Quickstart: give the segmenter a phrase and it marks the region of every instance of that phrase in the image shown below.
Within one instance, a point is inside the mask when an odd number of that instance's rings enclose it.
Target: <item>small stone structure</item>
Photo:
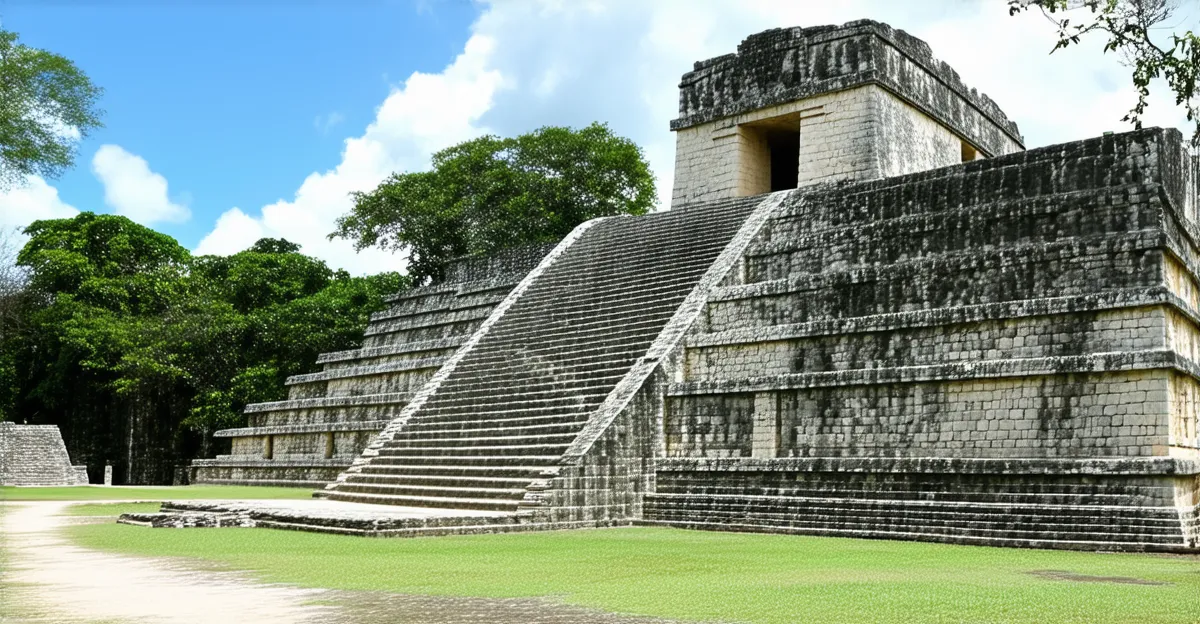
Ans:
[[[445,517],[350,519],[337,514],[219,509],[270,526],[377,535],[654,524],[691,528],[762,531],[1078,549],[1193,551],[1200,549],[1200,251],[1196,166],[1176,130],[1149,129],[1024,151],[1015,126],[989,99],[968,88],[916,38],[864,20],[842,26],[775,30],[752,36],[732,55],[698,63],[681,84],[675,202],[670,212],[585,222],[527,272],[501,272],[482,298],[471,288],[439,286],[401,295],[369,328],[369,347],[322,360],[357,363],[295,380],[293,401],[268,408],[281,414],[304,413],[326,430],[339,420],[332,401],[372,404],[354,419],[381,430],[320,494],[333,500],[447,510]],[[454,336],[422,374],[396,389],[387,381],[442,337]],[[262,463],[279,431],[248,429],[237,432]],[[487,510],[501,515],[464,520],[459,510]],[[385,392],[404,394],[382,407],[373,402]]]
[[[12,422],[0,421],[0,486],[68,486],[89,484],[86,466],[72,466],[57,425],[18,425]]]

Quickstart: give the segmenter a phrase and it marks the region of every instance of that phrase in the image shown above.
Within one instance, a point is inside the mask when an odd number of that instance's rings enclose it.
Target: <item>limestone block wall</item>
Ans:
[[[790,531],[980,543],[1146,550],[1197,549],[1195,484],[1200,472],[1200,441],[1197,437],[1200,325],[1200,235],[1189,200],[1195,183],[1177,178],[1185,158],[1177,132],[1152,129],[1050,147],[868,182],[807,187],[788,198],[742,257],[741,266],[708,298],[704,313],[683,345],[681,379],[667,386],[663,418],[663,458],[642,511],[648,520],[680,526]]]
[[[1195,296],[1194,274],[1165,243],[1164,217],[1174,209],[1154,178],[1161,173],[1148,155],[1170,153],[1165,133],[1137,133],[1103,139],[845,188],[815,190],[785,205],[747,253],[740,276],[710,297],[702,325],[686,344],[685,381],[671,388],[665,427],[666,455],[715,457],[820,456],[1071,457],[1193,455],[1197,450],[1189,368],[1196,316],[1166,304],[1168,287],[1182,300]]]
[[[748,195],[769,191],[769,172],[757,129],[767,124],[783,125],[800,132],[798,181],[800,185],[837,180],[867,180],[922,171],[981,157],[1009,154],[1024,148],[1016,128],[987,97],[965,87],[951,68],[934,59],[925,43],[876,22],[860,21],[837,27],[778,29],[754,35],[740,45],[737,53],[699,62],[680,84],[680,117],[671,123],[677,139],[673,204]]]
[[[56,486],[87,485],[88,479],[85,466],[72,466],[57,425],[18,425],[12,422],[0,421],[0,486]]]

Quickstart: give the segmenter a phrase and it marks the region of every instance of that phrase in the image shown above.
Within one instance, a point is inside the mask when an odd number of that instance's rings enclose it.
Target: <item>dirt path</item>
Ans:
[[[164,561],[107,554],[70,545],[59,529],[75,520],[59,514],[71,503],[60,502],[8,503],[6,513],[0,514],[0,536],[6,560],[0,577],[7,595],[1,608],[17,616],[17,622],[144,622],[214,624],[237,622],[307,623],[337,620],[336,608],[305,604],[320,597],[322,591],[255,583],[238,574],[190,570]]]
[[[87,519],[61,515],[72,502],[6,503],[0,514],[0,624],[97,623],[109,624],[174,623],[202,624],[255,623],[287,624],[317,622],[324,624],[457,624],[477,621],[492,624],[678,624],[663,620],[616,615],[535,598],[503,599],[401,595],[378,592],[348,592],[263,584],[237,573],[200,570],[169,560],[108,554],[75,546],[60,532],[63,527]],[[216,530],[220,529],[145,529],[150,530]]]

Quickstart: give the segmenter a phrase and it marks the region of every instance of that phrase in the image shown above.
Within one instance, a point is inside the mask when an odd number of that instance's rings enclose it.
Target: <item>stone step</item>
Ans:
[[[577,433],[587,421],[587,418],[572,418],[564,421],[529,425],[517,425],[508,420],[495,420],[488,423],[493,426],[480,426],[479,421],[463,421],[450,425],[444,425],[440,427],[414,427],[414,423],[409,423],[397,434],[395,439],[406,438],[417,438],[426,439],[460,433],[469,433],[483,436],[504,433],[516,436],[561,433]]]
[[[285,382],[286,386],[296,385],[356,377],[362,377],[425,371],[438,369],[449,359],[445,357],[434,357],[415,360],[395,362],[365,366],[357,366],[340,368],[314,373],[289,376]]]
[[[489,306],[481,308],[474,308],[439,316],[435,318],[394,319],[370,323],[364,332],[364,336],[374,336],[384,334],[391,334],[399,332],[450,326],[475,321],[481,321],[489,316],[492,308]]]
[[[388,446],[378,449],[379,456],[403,457],[428,457],[433,456],[454,457],[499,456],[522,457],[534,457],[550,455],[559,455],[569,447],[570,443],[561,443],[490,445],[473,445],[453,444],[445,446],[436,446],[398,447]]]
[[[497,334],[485,354],[498,349],[507,351],[534,344],[544,347],[554,346],[561,343],[573,345],[589,342],[592,337],[619,338],[628,344],[641,343],[648,345],[657,335],[666,321],[665,317],[649,315],[644,317],[605,320],[601,321],[566,325],[547,323],[539,329],[535,324],[525,327],[518,332]]]
[[[1022,547],[1092,551],[1141,552],[1192,552],[1195,548],[1181,541],[1162,540],[1152,537],[1144,539],[1137,535],[1123,534],[1088,533],[973,531],[958,529],[941,529],[916,526],[903,526],[844,524],[825,522],[791,522],[784,524],[775,524],[748,519],[735,521],[717,518],[712,521],[696,520],[641,520],[638,524],[652,526],[738,532],[757,532],[872,539],[909,540],[998,547]]]
[[[485,406],[501,404],[511,404],[518,408],[523,404],[541,403],[542,401],[563,398],[577,398],[605,394],[622,377],[618,376],[610,376],[596,380],[581,380],[573,382],[556,383],[551,381],[540,381],[538,386],[524,387],[513,392],[497,393],[502,386],[494,384],[472,384],[436,395],[426,403],[432,407],[445,407],[453,405],[469,408],[481,408]]]
[[[447,497],[421,496],[403,496],[343,491],[339,485],[338,489],[332,490],[326,490],[326,497],[333,500],[387,505],[457,509],[508,511],[516,511],[519,500],[487,499],[474,499]]]
[[[411,400],[413,393],[405,392],[347,396],[306,398],[264,403],[252,404],[247,406],[244,411],[248,414],[260,414],[285,411],[334,408],[405,404]]]
[[[508,293],[490,293],[481,295],[465,296],[457,296],[453,298],[423,306],[392,306],[382,311],[373,313],[369,317],[370,322],[401,318],[409,318],[422,315],[484,307],[493,307],[503,301]]]
[[[806,488],[794,487],[722,486],[711,483],[680,484],[666,481],[660,472],[656,486],[657,493],[708,496],[732,495],[777,496],[808,498],[870,498],[874,499],[1019,504],[1063,505],[1147,505],[1173,494],[1173,488],[1162,497],[1151,496],[1155,488],[1131,487],[1126,491],[1109,491],[1111,486],[1098,486],[1084,490],[1072,491],[1060,487],[1046,492],[1020,485],[1022,491],[1002,491],[993,486],[983,486],[978,490],[967,490],[947,481],[927,483],[920,487],[902,483],[893,485],[883,481],[869,482],[859,488],[814,486]]]
[[[415,479],[443,479],[447,480],[462,479],[466,480],[487,479],[509,479],[523,482],[527,484],[547,471],[547,466],[485,466],[445,464],[441,465],[417,464],[373,464],[361,466],[359,472],[352,474],[367,475],[389,475]]]
[[[498,467],[506,468],[538,466],[553,467],[561,457],[561,453],[545,455],[452,455],[448,454],[428,455],[399,455],[382,453],[372,459],[370,465],[398,466],[403,465],[448,466],[456,467],[467,465],[481,468]]]
[[[420,485],[403,482],[401,477],[356,474],[348,476],[339,489],[342,491],[397,496],[432,496],[449,498],[488,499],[519,499],[523,497],[527,483],[518,487],[461,487],[438,485]]]
[[[1114,521],[1124,519],[1152,520],[1178,523],[1178,513],[1173,507],[1071,506],[1048,505],[1044,506],[936,501],[781,497],[723,495],[703,496],[654,493],[646,497],[646,505],[702,512],[706,510],[729,512],[779,513],[795,515],[841,514],[868,517],[892,517],[906,512],[930,518],[955,518],[989,516],[1005,517],[1013,521],[1028,521],[1035,520],[1049,522],[1065,521],[1069,518],[1103,518]]]
[[[381,431],[391,420],[368,420],[366,421],[348,421],[302,424],[262,426],[225,429],[216,431],[212,434],[214,438],[313,433],[338,432]]]
[[[467,473],[454,469],[459,467],[442,467],[440,471],[432,467],[424,467],[419,471],[395,470],[383,470],[404,467],[375,466],[373,470],[355,473],[346,477],[357,482],[368,483],[375,478],[402,479],[404,483],[436,485],[446,485],[456,487],[490,487],[494,485],[509,488],[526,488],[545,469],[534,469],[525,471],[491,468],[486,471]]]
[[[837,514],[809,515],[776,514],[772,516],[723,512],[704,514],[680,514],[653,509],[646,512],[647,519],[674,523],[687,522],[719,523],[833,530],[857,529],[890,532],[941,532],[973,535],[981,537],[999,537],[1045,541],[1105,541],[1172,544],[1183,546],[1184,540],[1177,526],[1172,530],[1156,526],[1118,525],[1103,522],[1083,523],[1063,523],[1023,522],[1001,516],[995,519],[973,519],[969,517],[953,521],[902,516],[880,517],[860,517]]]
[[[458,336],[438,340],[422,341],[417,341],[382,347],[364,348],[320,354],[317,360],[317,364],[329,364],[341,362],[372,359],[381,357],[418,354],[428,352],[437,352],[446,350],[455,349],[465,342],[466,336]]]
[[[690,291],[689,286],[695,283],[697,276],[690,274],[664,279],[660,275],[644,276],[642,281],[625,281],[627,289],[622,291],[610,290],[582,291],[564,294],[560,297],[542,296],[519,300],[519,306],[514,306],[521,317],[562,317],[569,313],[584,310],[598,300],[609,300],[618,303],[608,315],[618,315],[624,310],[635,310],[639,308],[632,301],[642,302],[656,300],[662,296],[680,299]]]
[[[383,448],[394,449],[402,448],[413,449],[461,444],[468,444],[475,447],[486,446],[506,446],[514,442],[524,442],[540,444],[569,444],[577,435],[578,431],[533,434],[525,433],[514,433],[510,435],[502,435],[482,436],[471,430],[463,430],[454,435],[447,435],[447,432],[437,432],[442,437],[429,437],[409,435],[398,435],[386,443]]]
[[[585,395],[578,394],[567,397],[557,397],[526,401],[516,401],[489,409],[476,405],[471,411],[464,413],[461,405],[452,404],[442,407],[435,405],[425,407],[414,416],[412,422],[429,423],[464,422],[478,416],[483,416],[490,420],[493,415],[512,414],[519,418],[531,417],[539,415],[549,415],[555,418],[578,417],[582,411],[591,411],[603,401],[607,394],[598,392]]]

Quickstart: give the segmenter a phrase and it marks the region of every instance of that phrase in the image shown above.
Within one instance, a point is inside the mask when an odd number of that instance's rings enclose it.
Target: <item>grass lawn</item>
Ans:
[[[1200,620],[1200,558],[1006,549],[814,537],[698,532],[658,528],[640,528],[406,539],[376,539],[259,529],[157,529],[105,524],[70,527],[71,537],[83,546],[138,555],[194,558],[252,572],[264,580],[312,587],[421,594],[496,597],[552,597],[571,603],[611,611],[679,619],[769,623],[798,622],[1175,622],[1193,624]],[[1063,573],[1093,577],[1123,577],[1119,579],[1060,579]]]
[[[257,487],[195,485],[178,487],[168,486],[108,486],[34,487],[0,487],[0,501],[91,500],[150,500],[155,501],[201,499],[311,499],[312,489],[302,488]]]

